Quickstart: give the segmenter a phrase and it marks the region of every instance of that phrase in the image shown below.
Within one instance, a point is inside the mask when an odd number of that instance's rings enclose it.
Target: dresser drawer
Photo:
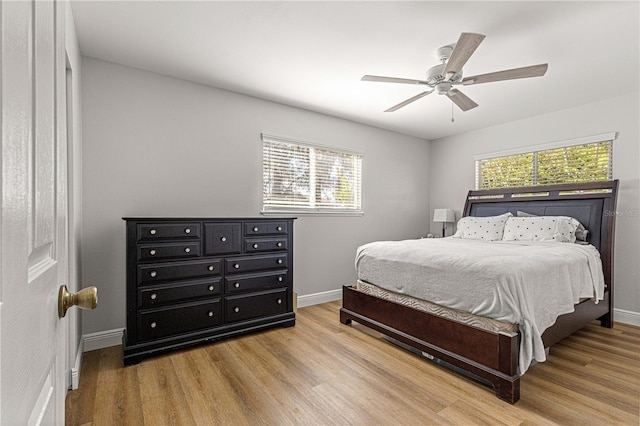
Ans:
[[[282,221],[276,221],[272,222],[245,222],[245,236],[277,234],[278,235],[288,235],[288,226],[287,222]]]
[[[287,289],[279,289],[266,292],[255,293],[239,296],[231,296],[225,297],[225,304],[226,322],[235,322],[255,318],[271,315],[279,314],[287,312]]]
[[[180,303],[195,299],[200,299],[213,296],[221,293],[221,278],[217,277],[213,279],[196,280],[185,282],[178,284],[173,283],[164,285],[140,287],[138,291],[138,306],[142,308],[147,308],[164,305],[172,303]]]
[[[168,281],[220,275],[222,271],[222,265],[220,259],[206,259],[208,260],[187,261],[160,263],[154,264],[138,265],[137,270],[137,281],[139,285],[151,284]]]
[[[137,241],[152,241],[166,239],[196,239],[200,238],[201,232],[200,223],[196,222],[191,223],[145,223],[137,225]]]
[[[280,268],[285,269],[288,267],[288,257],[286,253],[278,254],[258,256],[258,255],[243,257],[225,258],[225,266],[227,274],[241,273],[261,270],[276,269]]]
[[[191,242],[161,243],[151,244],[140,244],[137,248],[137,257],[138,261],[146,261],[159,259],[176,258],[181,258],[198,257],[201,255],[200,251],[200,242],[193,241]]]
[[[219,325],[223,322],[221,300],[219,299],[207,300],[209,301],[189,304],[184,304],[166,308],[140,311],[138,321],[138,336],[140,340],[149,340],[207,328]]]
[[[281,250],[283,251],[287,250],[287,238],[285,237],[283,238],[247,238],[245,241],[245,252],[248,253],[258,252],[275,251]]]
[[[237,254],[241,252],[242,245],[241,242],[241,223],[204,223],[205,237],[205,255]]]
[[[288,271],[284,270],[275,272],[247,275],[239,275],[225,278],[225,293],[236,293],[250,291],[272,289],[270,288],[284,287],[288,285]]]

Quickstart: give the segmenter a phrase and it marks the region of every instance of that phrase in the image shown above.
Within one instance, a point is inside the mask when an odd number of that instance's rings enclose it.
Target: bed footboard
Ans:
[[[506,335],[482,330],[424,312],[413,308],[365,294],[349,286],[343,286],[343,305],[340,311],[340,321],[344,324],[350,324],[352,320],[373,329],[445,362],[468,372],[491,383],[498,398],[514,404],[520,398],[520,378],[517,372],[519,343],[519,337]]]

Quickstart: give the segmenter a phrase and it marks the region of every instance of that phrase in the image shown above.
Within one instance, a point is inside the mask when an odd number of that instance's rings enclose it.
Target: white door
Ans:
[[[0,114],[2,137],[1,159],[0,262],[0,425],[47,424],[64,424],[66,338],[67,320],[58,318],[57,303],[59,286],[67,281],[66,113],[65,100],[64,4],[48,1],[1,1],[0,6]]]

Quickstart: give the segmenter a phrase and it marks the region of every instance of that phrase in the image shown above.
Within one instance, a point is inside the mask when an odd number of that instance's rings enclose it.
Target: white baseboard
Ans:
[[[298,308],[334,301],[342,299],[342,288],[339,289],[322,292],[298,296]]]
[[[640,326],[640,312],[629,311],[615,308],[614,311],[614,322],[619,322],[627,324],[636,326]]]
[[[74,390],[78,389],[80,377],[82,361],[82,355],[84,351],[84,339],[80,339],[79,345],[76,353],[74,365],[71,369],[71,389]]]
[[[93,333],[83,335],[84,351],[86,352],[113,346],[121,345],[123,336],[124,328],[116,329]]]

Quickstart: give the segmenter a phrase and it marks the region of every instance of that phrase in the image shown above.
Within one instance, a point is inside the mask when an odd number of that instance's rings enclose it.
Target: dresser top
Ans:
[[[123,217],[122,219],[126,221],[134,221],[145,222],[149,221],[156,222],[165,222],[188,221],[266,221],[289,220],[294,220],[298,218],[294,217],[270,217],[259,216],[257,217]]]

